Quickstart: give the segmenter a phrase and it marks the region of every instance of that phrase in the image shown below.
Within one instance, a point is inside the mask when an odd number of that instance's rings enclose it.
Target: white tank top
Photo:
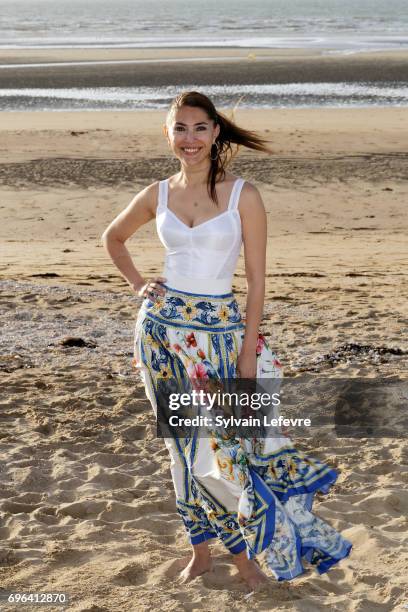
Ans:
[[[242,235],[240,215],[238,210],[239,198],[245,180],[238,178],[234,183],[229,201],[228,208],[223,212],[191,228],[182,221],[168,207],[168,179],[159,182],[159,195],[156,216],[157,232],[166,252],[163,276],[167,279],[165,285],[181,291],[216,295],[230,292],[234,273],[242,244]]]

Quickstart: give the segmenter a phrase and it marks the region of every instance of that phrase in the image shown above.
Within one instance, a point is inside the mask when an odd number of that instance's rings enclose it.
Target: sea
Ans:
[[[221,0],[122,0],[0,0],[0,72],[12,69],[6,56],[1,54],[2,50],[25,49],[28,57],[32,49],[60,49],[192,48],[218,48],[239,47],[243,48],[300,49],[318,50],[322,55],[347,55],[370,51],[401,50],[408,49],[408,0]],[[389,82],[275,83],[210,86],[205,88],[218,104],[228,105],[239,99],[241,107],[254,108],[408,106],[408,82],[399,80]],[[182,87],[107,87],[79,88],[3,87],[0,83],[0,110],[123,110],[165,108]],[[195,83],[185,83],[190,89]]]

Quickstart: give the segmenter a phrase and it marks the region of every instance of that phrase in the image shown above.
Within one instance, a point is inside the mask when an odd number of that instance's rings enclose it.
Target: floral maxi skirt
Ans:
[[[194,432],[189,436],[164,438],[171,457],[171,471],[176,497],[176,506],[192,545],[218,537],[233,555],[246,550],[249,559],[264,551],[267,564],[278,580],[289,580],[304,573],[304,561],[314,564],[320,574],[349,554],[352,545],[333,528],[311,511],[315,491],[326,493],[337,478],[338,473],[324,463],[297,450],[287,436],[227,439],[197,436]],[[135,336],[135,364],[141,374],[148,397],[157,416],[157,395],[160,381],[174,379],[183,389],[198,378],[232,379],[237,376],[236,364],[244,336],[244,327],[237,303],[232,293],[217,296],[188,293],[166,287],[166,295],[153,301],[145,299],[138,315]],[[268,346],[264,337],[260,335],[257,348],[257,378],[269,377],[282,378],[282,367],[276,355]]]

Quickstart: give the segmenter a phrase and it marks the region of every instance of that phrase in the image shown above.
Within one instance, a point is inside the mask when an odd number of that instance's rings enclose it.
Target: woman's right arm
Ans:
[[[128,250],[124,243],[135,233],[137,229],[151,220],[155,217],[158,197],[158,182],[150,185],[137,194],[127,207],[115,218],[101,236],[102,243],[109,254],[113,262],[134,291],[141,294],[143,288],[147,283],[134,265]]]

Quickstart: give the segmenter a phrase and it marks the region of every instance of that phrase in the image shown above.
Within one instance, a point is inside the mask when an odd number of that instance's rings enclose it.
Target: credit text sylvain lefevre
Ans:
[[[277,427],[302,426],[311,427],[311,420],[308,418],[287,418],[280,415],[278,418],[265,416],[264,414],[262,418],[253,416],[239,418],[232,416],[226,418],[220,415],[214,417],[205,415],[200,415],[193,417],[182,417],[175,414],[170,416],[168,420],[170,426],[177,427],[177,426],[198,427],[208,427],[219,426],[227,428],[230,427],[260,427],[261,425],[265,427]]]

